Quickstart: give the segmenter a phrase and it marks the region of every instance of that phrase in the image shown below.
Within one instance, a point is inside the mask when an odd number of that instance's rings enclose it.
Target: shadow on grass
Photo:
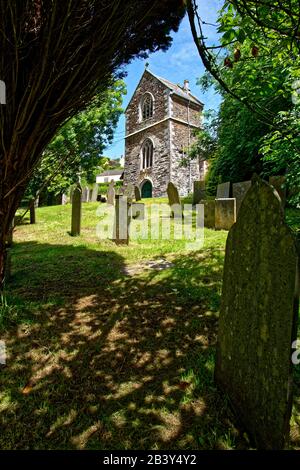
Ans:
[[[9,327],[4,336],[8,351],[8,365],[1,370],[1,390],[0,413],[1,428],[0,445],[1,449],[186,449],[243,448],[247,446],[239,430],[235,428],[231,413],[223,396],[218,393],[213,382],[214,355],[223,261],[223,250],[208,250],[173,259],[174,267],[161,272],[145,271],[142,275],[131,277],[121,274],[125,263],[120,251],[105,252],[89,250],[84,247],[21,243],[15,247],[15,271],[7,293],[18,300],[20,309],[29,310],[28,320]]]

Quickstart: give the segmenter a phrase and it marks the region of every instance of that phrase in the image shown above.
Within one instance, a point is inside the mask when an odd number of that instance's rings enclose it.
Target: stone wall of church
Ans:
[[[171,120],[171,143],[172,141],[171,152],[172,156],[171,163],[171,180],[177,187],[181,196],[185,196],[192,192],[193,185],[193,181],[200,179],[200,174],[198,161],[194,160],[189,163],[187,167],[181,165],[182,161],[186,155],[189,145],[191,145],[194,139],[191,128],[190,130],[187,126]]]
[[[180,98],[175,95],[171,95],[171,113],[172,117],[182,120],[189,123],[194,126],[199,126],[201,123],[201,116],[199,106],[197,106],[191,102],[188,102]]]
[[[168,103],[169,90],[158,80],[146,71],[126,111],[126,135],[137,131],[141,129],[165,118],[168,116],[169,102]],[[141,121],[140,110],[140,104],[144,95],[147,92],[151,93],[154,99],[153,117]]]
[[[162,197],[166,196],[166,191],[167,185],[170,179],[170,170],[169,145],[170,139],[168,122],[164,122],[154,126],[148,130],[142,131],[126,139],[126,154],[124,172],[124,183],[126,184],[130,182],[141,187],[143,180],[148,179],[152,182],[153,188],[153,197]],[[153,168],[141,169],[141,150],[143,142],[149,137],[153,142],[154,146],[153,159]]]

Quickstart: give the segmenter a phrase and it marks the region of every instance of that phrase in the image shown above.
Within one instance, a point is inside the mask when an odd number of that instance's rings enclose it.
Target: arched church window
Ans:
[[[141,165],[143,169],[152,167],[153,163],[153,144],[151,140],[150,139],[146,139],[143,144],[142,149],[142,156],[141,154],[142,160],[142,165]]]
[[[142,120],[144,120],[148,119],[153,116],[153,98],[151,94],[150,93],[146,93],[143,98],[142,103],[141,110]]]

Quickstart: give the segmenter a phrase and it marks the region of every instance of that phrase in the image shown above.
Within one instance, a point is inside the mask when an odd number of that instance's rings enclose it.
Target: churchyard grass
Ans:
[[[7,363],[1,369],[0,414],[0,449],[230,449],[251,448],[244,430],[238,428],[226,399],[215,387],[213,379],[215,351],[225,243],[228,232],[205,229],[205,246],[196,252],[186,251],[186,240],[131,240],[129,246],[117,246],[109,240],[97,240],[96,233],[98,203],[83,204],[81,237],[70,237],[71,205],[37,208],[37,224],[29,225],[27,220],[15,230],[12,254],[12,278],[7,284],[0,312],[0,339],[6,341]],[[293,416],[291,422],[291,448],[300,448],[300,369],[297,365]],[[299,228],[299,211],[287,211],[289,224],[295,229]],[[169,262],[167,269],[156,270],[146,264],[150,261]]]

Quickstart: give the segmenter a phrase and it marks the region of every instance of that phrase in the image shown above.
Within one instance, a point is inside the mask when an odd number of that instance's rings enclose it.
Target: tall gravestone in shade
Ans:
[[[108,190],[107,193],[107,204],[114,205],[115,203],[115,194],[114,181],[111,181],[109,184]]]
[[[218,386],[226,393],[237,415],[247,430],[256,447],[263,449],[280,449],[284,447],[289,433],[289,422],[292,404],[291,385],[292,378],[291,347],[296,335],[296,322],[298,306],[298,294],[295,287],[297,283],[297,252],[293,234],[285,224],[281,203],[273,188],[265,182],[256,177],[252,181],[252,185],[245,197],[236,223],[231,229],[227,238],[222,295],[219,324],[215,378]]]
[[[215,200],[205,200],[201,202],[204,206],[204,227],[214,229],[215,227]]]
[[[169,205],[171,209],[171,217],[182,217],[182,210],[181,203],[178,191],[176,186],[171,182],[169,182],[167,188],[167,192]]]
[[[131,209],[130,211],[131,204],[129,199],[125,196],[119,195],[115,195],[115,209],[114,228],[113,241],[118,245],[129,245],[129,235],[130,215]]]
[[[242,202],[248,190],[250,189],[251,185],[251,181],[242,181],[244,182],[234,183],[232,186],[233,196],[236,200],[236,214],[238,215],[239,210]]]
[[[134,190],[135,198],[136,201],[140,201],[141,199],[141,195],[140,188],[138,186],[134,186]]]
[[[71,235],[74,236],[78,236],[80,235],[81,225],[81,219],[82,197],[82,190],[80,184],[77,184],[77,185],[73,191],[72,198],[72,210],[71,231]]]
[[[192,203],[194,204],[198,204],[201,200],[205,199],[205,181],[194,181],[193,184],[193,199]]]
[[[216,198],[220,198],[224,199],[225,198],[229,198],[230,196],[230,182],[226,182],[224,183],[218,184],[217,189],[217,194]]]

